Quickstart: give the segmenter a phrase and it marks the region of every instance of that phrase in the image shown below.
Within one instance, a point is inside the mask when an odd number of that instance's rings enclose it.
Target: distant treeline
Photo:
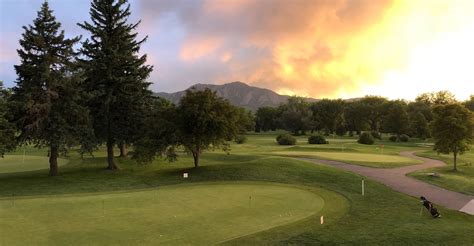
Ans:
[[[438,92],[421,94],[415,100],[410,102],[403,100],[390,100],[377,96],[367,96],[358,100],[346,101],[339,99],[325,99],[310,103],[299,97],[290,97],[288,102],[277,107],[263,107],[258,109],[255,114],[255,132],[283,129],[297,135],[317,131],[326,134],[348,135],[359,134],[364,131],[370,131],[376,136],[381,133],[389,133],[399,136],[403,134],[423,139],[430,137],[429,124],[433,119],[433,106],[458,103],[474,112],[474,96],[470,96],[470,100],[463,102],[457,102],[453,94],[447,91]]]

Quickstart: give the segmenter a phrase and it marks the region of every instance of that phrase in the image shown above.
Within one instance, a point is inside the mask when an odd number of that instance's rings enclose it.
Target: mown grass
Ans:
[[[170,185],[188,183],[242,181],[278,183],[319,188],[336,192],[348,201],[349,207],[340,202],[325,207],[321,212],[325,219],[325,224],[321,225],[317,216],[231,240],[225,243],[241,245],[270,244],[313,244],[336,245],[342,244],[381,245],[395,244],[414,245],[418,244],[429,245],[472,245],[474,241],[472,230],[474,216],[438,207],[444,218],[435,220],[425,213],[420,215],[420,205],[418,199],[396,192],[385,186],[366,179],[366,195],[362,196],[360,190],[361,176],[325,166],[321,166],[287,157],[272,156],[272,151],[283,151],[294,146],[284,147],[275,145],[273,135],[251,135],[247,144],[232,146],[232,151],[228,154],[218,151],[204,154],[201,167],[197,169],[192,168],[192,158],[182,155],[177,162],[169,163],[160,159],[149,165],[138,165],[127,159],[118,159],[122,170],[115,172],[105,171],[106,161],[103,157],[80,159],[72,153],[69,163],[61,168],[61,176],[52,178],[47,176],[47,169],[28,172],[0,174],[0,198],[9,199],[13,196],[31,196],[46,195],[52,199],[61,194],[103,193],[141,189],[153,189]],[[394,155],[400,151],[413,149],[414,144],[401,145],[387,143],[385,149]],[[373,154],[378,151],[373,146],[361,146],[353,145],[354,152]],[[99,230],[96,234],[95,240],[114,240],[107,230]],[[184,171],[189,172],[190,177],[185,180],[181,177]],[[320,148],[301,143],[297,145],[306,148]],[[188,225],[180,225],[176,227],[179,235],[179,229]],[[341,142],[353,142],[344,138]],[[155,233],[153,230],[145,233]]]
[[[320,213],[324,206],[332,206],[338,202],[346,203],[342,197],[324,190],[300,186],[281,185],[259,182],[214,182],[166,186],[155,189],[140,190],[131,192],[115,192],[100,194],[55,196],[52,200],[50,196],[43,197],[15,199],[0,199],[0,242],[4,245],[12,245],[18,242],[37,245],[50,245],[54,240],[54,244],[66,245],[75,244],[112,244],[197,244],[201,245],[212,244],[257,232],[303,219],[309,216]],[[101,234],[105,232],[109,235],[104,238]],[[25,234],[29,235],[26,239]]]
[[[390,168],[418,164],[423,162],[409,158],[400,156],[379,154],[354,153],[340,152],[312,152],[290,151],[274,152],[274,154],[278,155],[300,157],[305,157],[321,159],[342,161],[353,164],[372,167],[377,167]]]
[[[453,156],[451,155],[438,154],[433,151],[423,152],[416,154],[428,158],[438,159],[441,160],[447,164],[446,166],[417,171],[409,174],[411,176],[429,183],[451,190],[456,191],[470,195],[474,195],[474,150],[471,150],[458,157],[457,172],[453,171]],[[430,175],[433,173],[437,173],[439,177]]]

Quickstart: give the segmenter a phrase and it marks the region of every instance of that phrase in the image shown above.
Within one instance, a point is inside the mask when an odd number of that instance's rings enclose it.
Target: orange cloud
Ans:
[[[211,67],[216,65],[208,57],[213,57],[216,63],[225,63],[227,68],[212,73],[212,77],[200,77],[200,81],[222,83],[237,80],[283,92],[316,97],[358,97],[367,94],[378,94],[394,98],[398,97],[413,98],[420,93],[437,89],[449,89],[463,98],[474,91],[474,83],[469,66],[474,56],[474,0],[440,0],[434,1],[400,0],[232,0],[225,1],[212,0],[195,1],[198,7],[189,8],[185,1],[177,3],[174,8],[187,32],[179,57],[185,61],[196,61],[202,59]]]
[[[182,46],[180,53],[180,58],[184,61],[188,62],[190,61],[194,61],[210,54],[217,50],[221,44],[221,39],[213,37],[202,37],[200,38],[195,38],[187,40]]]

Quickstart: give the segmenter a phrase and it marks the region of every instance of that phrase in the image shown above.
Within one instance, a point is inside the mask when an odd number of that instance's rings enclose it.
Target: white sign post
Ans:
[[[186,172],[183,173],[183,178],[188,178],[188,173]]]
[[[366,195],[365,194],[365,187],[364,180],[362,180],[362,196]]]

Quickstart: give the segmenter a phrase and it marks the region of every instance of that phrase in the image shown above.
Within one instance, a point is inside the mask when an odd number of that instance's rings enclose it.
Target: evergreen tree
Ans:
[[[20,143],[32,143],[39,147],[49,146],[50,176],[58,176],[58,167],[57,160],[59,152],[76,143],[78,133],[86,127],[88,122],[87,111],[78,103],[81,97],[78,90],[79,81],[73,70],[76,54],[73,49],[73,45],[79,41],[78,37],[70,39],[65,38],[64,31],[60,31],[61,24],[55,18],[47,3],[44,2],[33,24],[23,28],[24,32],[20,41],[21,49],[17,50],[22,64],[14,66],[18,77],[11,98],[11,104],[13,119],[20,133],[18,138]]]
[[[151,66],[145,65],[146,55],[138,56],[141,44],[146,41],[147,37],[138,41],[135,30],[140,22],[128,25],[127,20],[130,15],[130,5],[124,0],[93,0],[90,7],[91,22],[86,22],[77,25],[90,32],[91,37],[84,42],[81,51],[85,58],[81,63],[85,73],[86,81],[86,91],[90,93],[89,106],[93,120],[93,126],[97,137],[101,142],[106,142],[107,150],[108,169],[114,170],[118,168],[115,162],[113,148],[115,144],[123,145],[132,144],[137,141],[138,131],[145,123],[145,116],[146,106],[151,97],[151,93],[148,89],[150,83],[145,82],[152,70]]]
[[[12,150],[15,146],[15,130],[13,125],[8,121],[7,114],[7,101],[10,95],[9,91],[3,88],[3,83],[4,82],[0,81],[0,157],[4,157],[3,156],[7,151]]]

